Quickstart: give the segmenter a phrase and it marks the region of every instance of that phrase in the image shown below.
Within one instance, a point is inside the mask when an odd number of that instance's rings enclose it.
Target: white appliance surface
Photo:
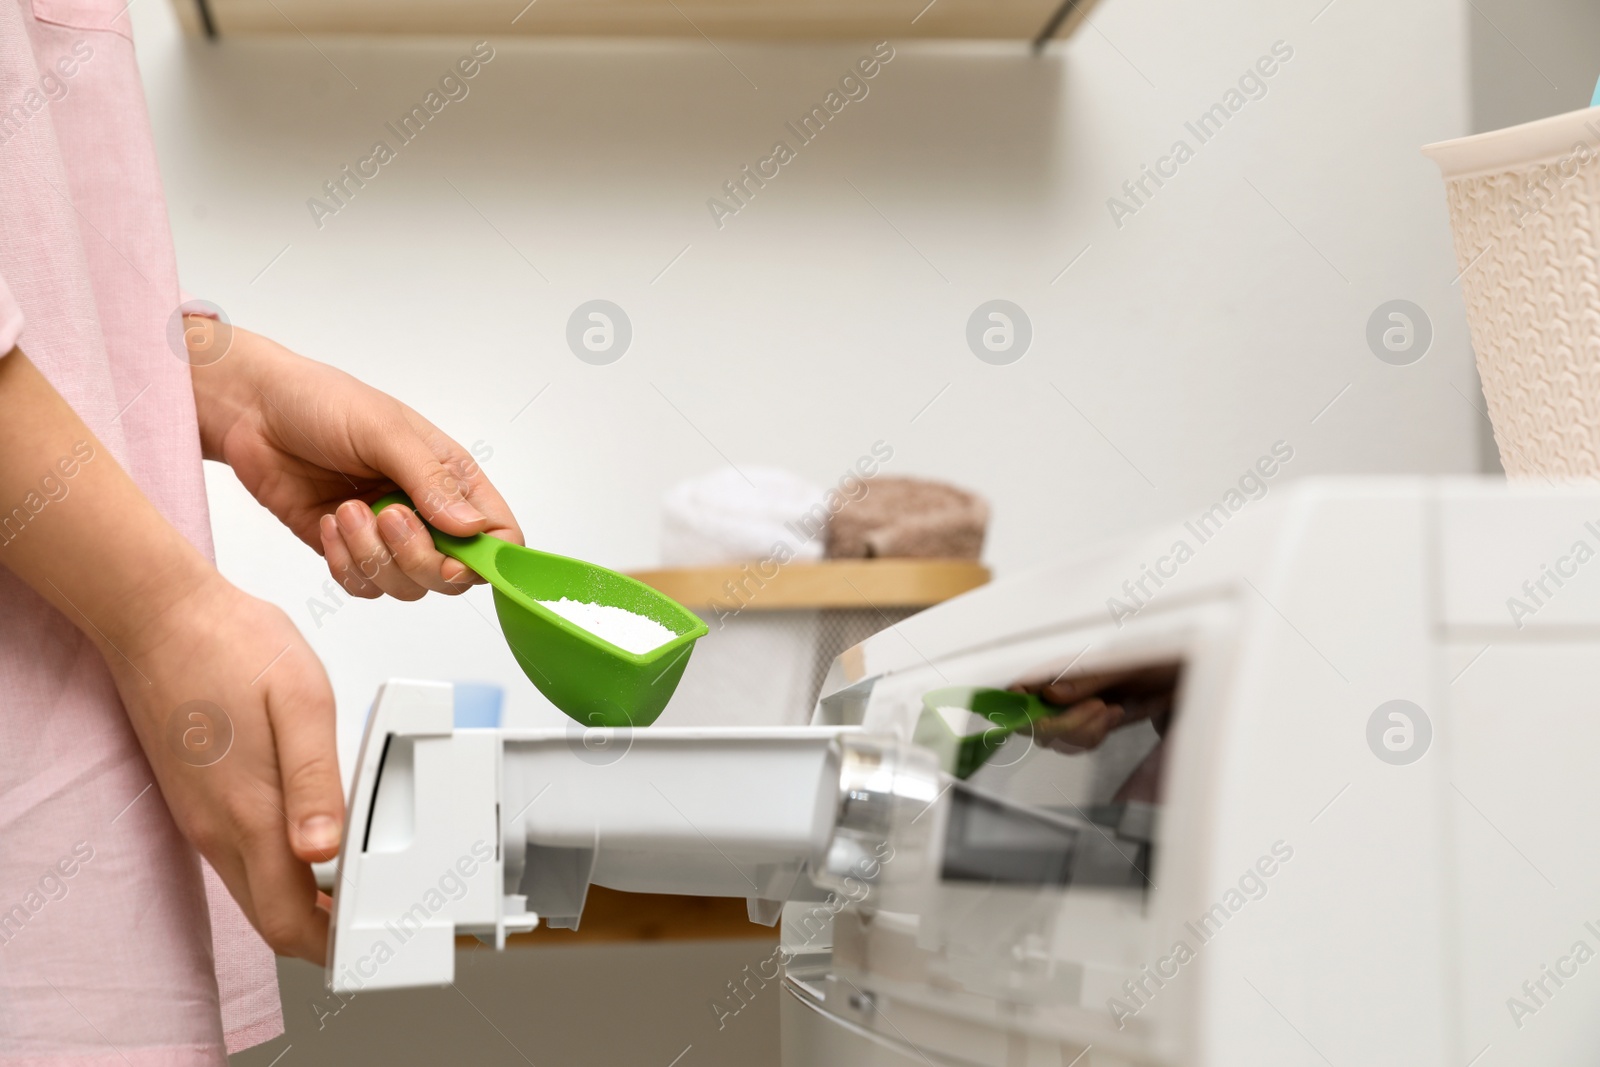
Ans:
[[[784,1039],[786,1064],[1203,1065],[1278,1063],[1433,1065],[1593,1063],[1600,1039],[1600,854],[1584,844],[1600,816],[1600,781],[1588,768],[1600,740],[1600,490],[1465,479],[1310,479],[1222,515],[1105,546],[1029,575],[997,582],[890,627],[837,659],[809,728],[642,730],[587,747],[565,731],[451,731],[448,687],[392,682],[375,709],[352,791],[352,833],[339,877],[331,981],[350,989],[449,981],[449,952],[404,946],[370,977],[346,970],[400,930],[393,922],[486,833],[498,844],[453,898],[425,916],[439,946],[459,931],[496,939],[538,921],[530,892],[556,924],[577,923],[586,884],[748,897],[752,918],[769,922],[783,906]],[[1124,727],[1093,751],[1060,752],[1015,735],[965,784],[941,774],[912,739],[926,692],[949,686],[1010,684],[1177,665],[1170,720]],[[1158,803],[1131,800],[1119,781],[1161,744]]]

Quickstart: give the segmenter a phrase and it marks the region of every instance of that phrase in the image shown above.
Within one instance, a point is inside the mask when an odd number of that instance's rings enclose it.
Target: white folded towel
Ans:
[[[786,470],[748,465],[738,470],[727,468],[675,485],[663,499],[662,564],[671,568],[768,559],[781,542],[795,559],[820,560],[824,548],[822,535],[806,540],[789,527],[823,501],[823,490]]]

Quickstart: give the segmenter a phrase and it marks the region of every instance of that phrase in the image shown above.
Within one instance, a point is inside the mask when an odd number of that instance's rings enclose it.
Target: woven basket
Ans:
[[[1422,151],[1439,166],[1444,178],[1462,288],[1477,363],[1502,464],[1511,478],[1600,479],[1600,198],[1600,107],[1429,146]]]

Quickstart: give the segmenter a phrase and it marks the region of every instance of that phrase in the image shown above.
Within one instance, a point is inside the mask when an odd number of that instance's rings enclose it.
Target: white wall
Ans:
[[[1477,400],[1439,179],[1417,146],[1467,130],[1465,17],[1458,1],[1236,0],[1208,4],[1107,0],[1074,40],[1039,60],[1012,46],[908,45],[816,142],[719,232],[704,203],[741,164],[755,161],[868,45],[760,46],[704,43],[541,43],[495,38],[496,58],[401,156],[319,231],[305,201],[435,83],[471,41],[182,40],[164,4],[132,6],[185,283],[244,324],[393,391],[462,440],[493,446],[486,468],[517,508],[531,544],[625,568],[656,561],[657,501],[667,485],[730,460],[782,464],[827,483],[879,438],[896,449],[887,471],[938,476],[984,491],[995,505],[988,559],[1002,574],[1212,502],[1277,439],[1296,449],[1287,473],[1473,470],[1481,421],[1461,394]],[[222,569],[291,612],[329,663],[351,742],[376,684],[389,674],[503,679],[521,712],[538,703],[491,628],[489,600],[355,603],[315,626],[306,606],[326,577],[319,562],[251,505],[224,470],[210,473]],[[1295,55],[1147,206],[1115,228],[1105,204],[1280,39]],[[635,324],[633,349],[609,368],[579,363],[562,339],[569,312],[596,296],[622,304]],[[964,345],[968,313],[995,296],[1023,305],[1036,330],[1032,351],[1007,368],[981,364]],[[1409,368],[1380,364],[1363,339],[1369,313],[1397,296],[1422,305],[1436,329],[1431,353]]]
[[[1468,15],[1472,94],[1471,121],[1473,132],[1492,130],[1588,106],[1600,71],[1600,8],[1586,0],[1476,0]]]

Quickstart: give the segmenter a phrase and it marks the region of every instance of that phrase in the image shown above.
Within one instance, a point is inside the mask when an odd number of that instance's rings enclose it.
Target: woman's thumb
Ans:
[[[323,690],[304,707],[273,709],[272,717],[291,846],[296,856],[306,862],[319,862],[337,857],[344,828],[344,802],[337,760],[333,695]]]
[[[383,448],[380,469],[412,499],[414,509],[426,522],[450,534],[468,536],[482,531],[489,520],[467,499],[468,483],[451,472],[414,433],[388,435]]]

